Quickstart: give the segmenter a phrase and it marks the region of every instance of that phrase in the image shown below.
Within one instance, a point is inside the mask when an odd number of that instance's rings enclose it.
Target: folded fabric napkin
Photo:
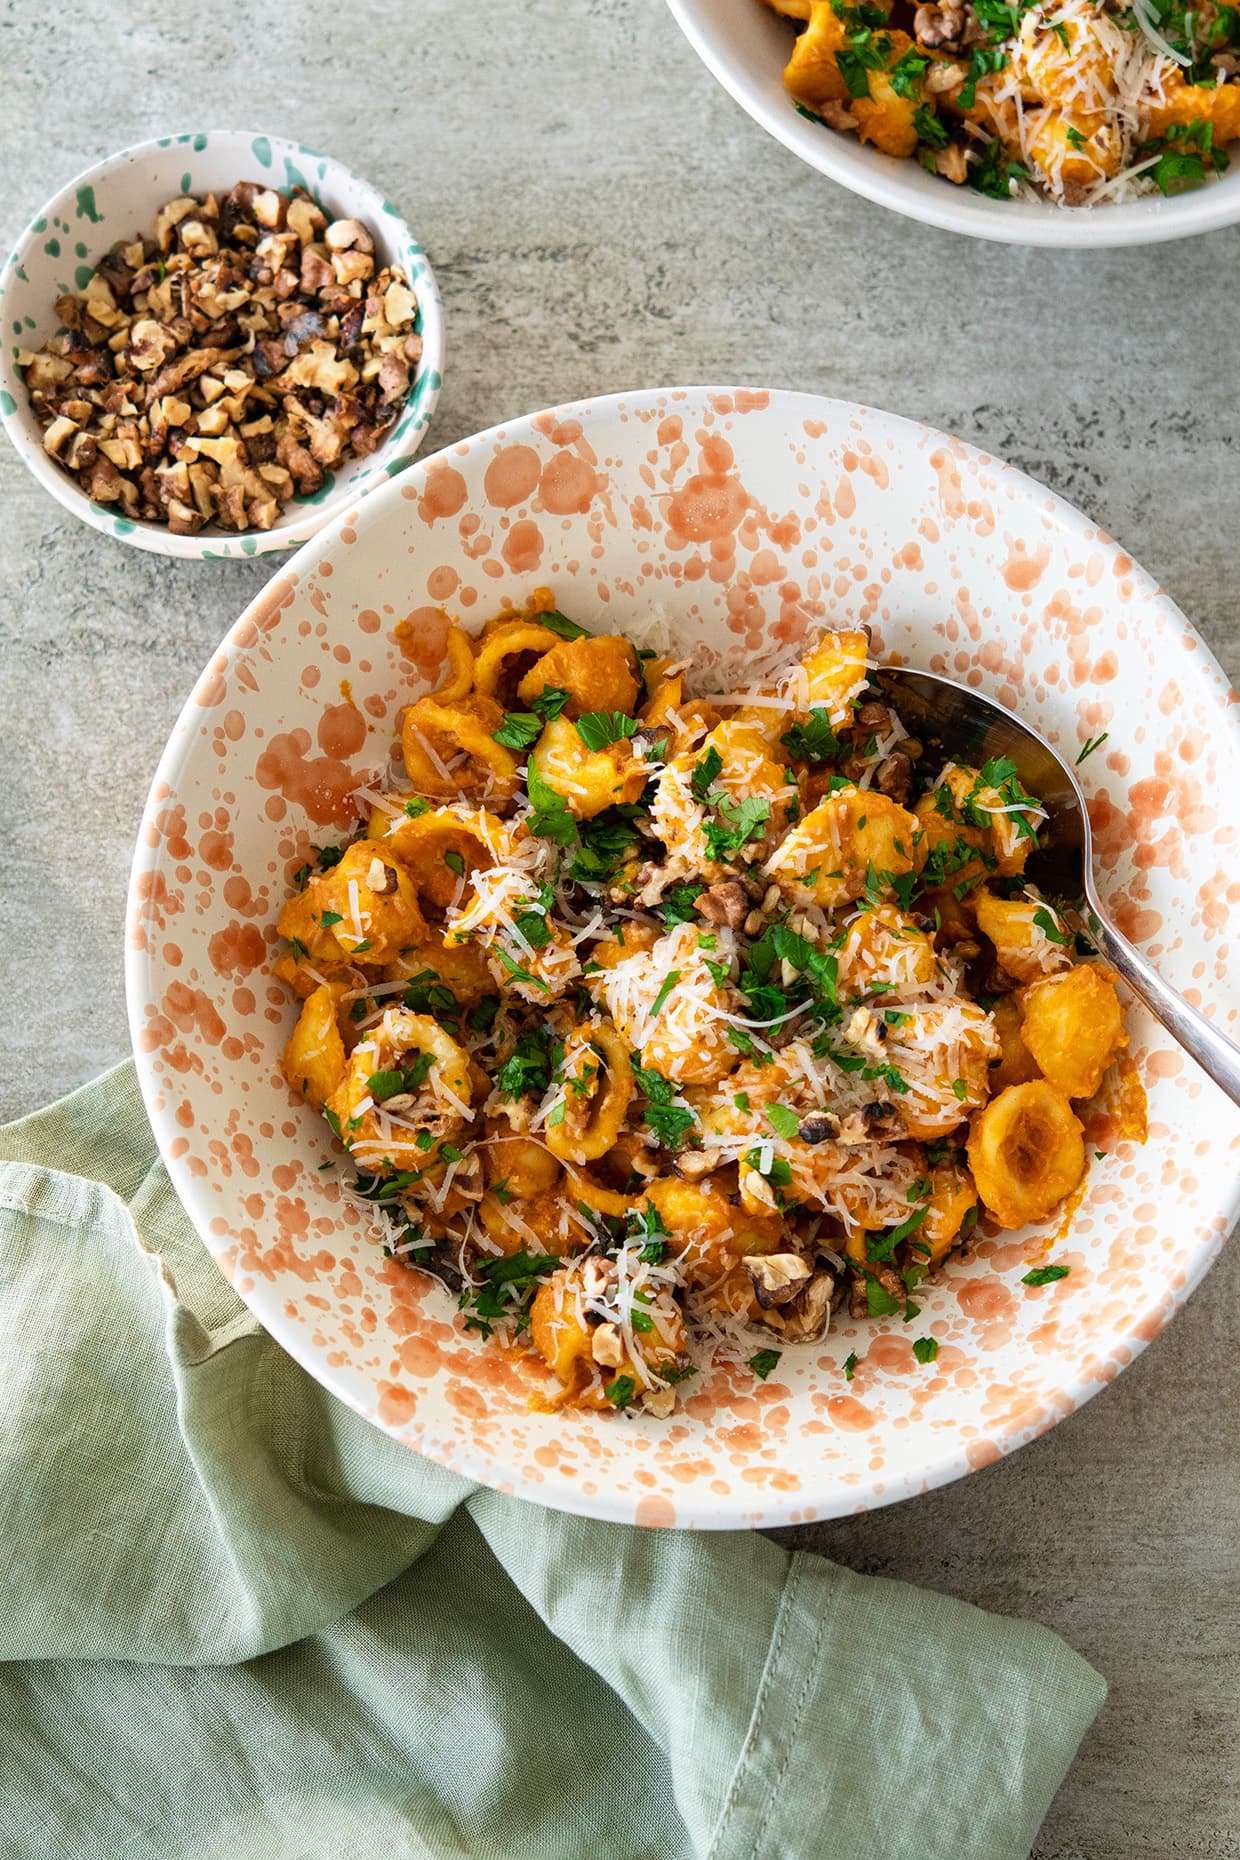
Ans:
[[[22,1860],[198,1856],[586,1860],[1024,1860],[1048,1804],[1105,1694],[1099,1677],[1048,1630],[782,1549],[757,1535],[665,1533],[583,1521],[472,1486],[400,1446],[324,1392],[259,1328],[198,1241],[163,1171],[128,1062],[52,1108],[0,1131],[0,1762],[0,1855]]]

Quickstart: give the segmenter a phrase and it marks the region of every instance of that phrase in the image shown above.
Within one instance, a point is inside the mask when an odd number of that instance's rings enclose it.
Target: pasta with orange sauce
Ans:
[[[437,1275],[460,1292],[461,1327],[537,1358],[552,1379],[544,1404],[667,1415],[705,1357],[722,1349],[767,1376],[785,1349],[822,1337],[843,1304],[849,1317],[916,1317],[920,1286],[964,1245],[977,1221],[1015,1226],[1050,1218],[1082,1183],[1086,1106],[1123,1070],[1121,1136],[1144,1137],[1143,1112],[1111,972],[1081,955],[1063,908],[1040,898],[1023,877],[1042,811],[1007,762],[936,766],[870,685],[864,633],[825,631],[795,664],[747,689],[686,695],[686,666],[567,620],[542,589],[525,610],[490,623],[477,639],[453,628],[444,685],[409,704],[402,733],[410,787],[363,791],[356,837],[301,868],[278,924],[288,946],[274,968],[303,1003],[284,1057],[288,1083],[322,1112],[357,1173],[347,1192],[377,1218],[394,1258]],[[917,1338],[918,1360],[931,1361],[938,1344]]]

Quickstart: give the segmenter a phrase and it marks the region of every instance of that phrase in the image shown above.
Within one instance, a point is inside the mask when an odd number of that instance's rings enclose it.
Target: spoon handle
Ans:
[[[1088,897],[1099,927],[1092,933],[1104,956],[1165,1029],[1235,1103],[1240,1106],[1240,1049],[1166,982],[1107,919],[1091,886]]]

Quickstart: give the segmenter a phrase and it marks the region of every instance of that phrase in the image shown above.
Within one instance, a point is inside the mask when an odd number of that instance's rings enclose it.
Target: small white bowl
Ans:
[[[407,225],[375,189],[339,163],[298,144],[247,131],[211,130],[161,137],[120,152],[81,173],[46,204],[22,236],[0,277],[0,416],[14,446],[30,470],[64,507],[96,529],[146,551],[198,559],[229,559],[296,548],[372,487],[399,472],[412,460],[426,431],[441,385],[444,349],[442,310],[431,266]],[[90,272],[116,241],[150,233],[158,208],[180,193],[222,193],[246,178],[281,188],[304,185],[331,216],[360,218],[374,234],[377,261],[402,267],[417,294],[423,353],[411,392],[392,431],[372,455],[343,462],[312,497],[295,496],[268,531],[229,532],[212,525],[195,535],[173,535],[165,525],[130,519],[92,502],[69,474],[47,455],[16,357],[19,351],[38,349],[57,329],[56,297],[84,286]]]
[[[754,120],[805,162],[860,195],[904,215],[942,229],[999,242],[1060,248],[1111,247],[1162,242],[1212,230],[1240,220],[1240,163],[1234,161],[1229,173],[1197,190],[1168,198],[1157,196],[1120,204],[1075,209],[1022,200],[1001,201],[927,173],[916,160],[896,160],[799,114],[782,81],[794,40],[794,22],[775,14],[759,0],[667,0],[670,10],[698,55],[719,82]]]

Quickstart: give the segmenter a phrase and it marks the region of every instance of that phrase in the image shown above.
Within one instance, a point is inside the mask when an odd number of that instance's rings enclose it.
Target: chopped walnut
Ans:
[[[54,307],[63,329],[36,352],[23,351],[18,358],[49,455],[70,472],[93,501],[119,505],[127,517],[165,524],[176,534],[194,534],[212,522],[227,530],[269,530],[293,495],[313,496],[342,459],[371,455],[394,424],[421,359],[417,297],[401,270],[380,263],[371,231],[358,219],[330,220],[305,190],[280,191],[242,180],[224,196],[180,196],[161,207],[150,235],[119,244],[103,257],[80,295],[63,294]]]

